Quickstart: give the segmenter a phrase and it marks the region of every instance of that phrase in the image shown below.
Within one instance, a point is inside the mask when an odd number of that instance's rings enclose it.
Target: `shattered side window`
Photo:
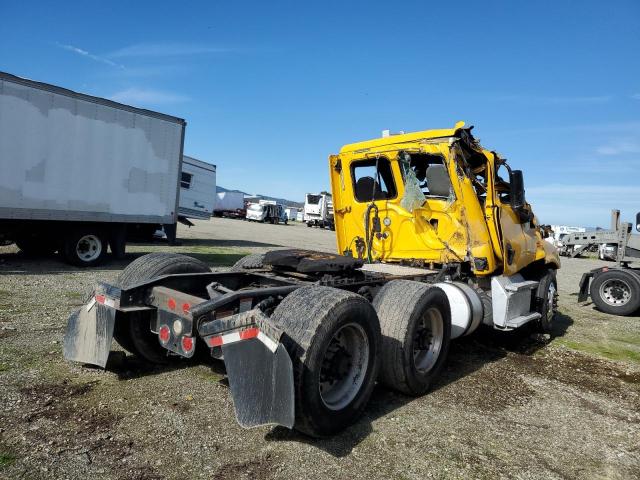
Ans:
[[[400,163],[405,183],[405,188],[403,198],[401,199],[400,206],[410,212],[417,208],[421,207],[424,203],[426,199],[425,195],[422,192],[419,181],[413,169],[412,169],[408,161],[401,161]]]

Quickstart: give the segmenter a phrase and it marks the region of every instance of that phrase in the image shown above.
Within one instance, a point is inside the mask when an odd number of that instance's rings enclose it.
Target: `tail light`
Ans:
[[[187,354],[191,353],[194,347],[194,344],[193,337],[187,336],[183,336],[181,342],[183,351]]]
[[[161,342],[166,344],[169,340],[171,335],[170,328],[166,325],[162,325],[159,330],[159,337]]]

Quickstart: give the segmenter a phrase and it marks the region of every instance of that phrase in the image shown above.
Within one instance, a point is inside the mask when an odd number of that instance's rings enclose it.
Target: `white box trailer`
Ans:
[[[244,218],[246,213],[245,206],[245,200],[243,192],[228,191],[223,192],[217,192],[216,197],[216,204],[214,208],[214,214],[217,216],[225,216],[235,218]]]
[[[190,224],[186,219],[209,219],[211,216],[215,207],[216,193],[216,166],[188,156],[184,155],[182,165],[180,185],[179,206],[178,212],[180,221]]]
[[[154,231],[158,225],[165,225],[175,240],[179,186],[186,121],[179,118],[121,104],[105,99],[82,94],[52,85],[33,81],[0,72],[0,241],[14,241],[25,253],[40,254],[60,251],[69,262],[84,266],[94,265],[104,259],[109,244],[115,256],[123,257],[127,235],[135,231]]]

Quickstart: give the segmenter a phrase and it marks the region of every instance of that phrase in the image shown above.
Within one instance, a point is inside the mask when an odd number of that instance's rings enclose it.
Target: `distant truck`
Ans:
[[[15,242],[24,253],[38,255],[60,252],[67,262],[80,266],[93,266],[103,261],[109,248],[118,259],[124,256],[127,237],[136,232],[152,231],[163,225],[170,240],[175,238],[186,122],[179,118],[79,93],[53,85],[37,82],[0,72],[0,242]]]
[[[179,205],[178,212],[180,221],[187,223],[187,218],[208,220],[213,213],[216,200],[216,166],[185,155],[183,158],[180,183]]]
[[[249,221],[253,221],[276,224],[282,223],[287,224],[288,220],[282,204],[279,204],[274,201],[260,200],[259,203],[250,203],[247,207],[246,219]]]
[[[314,226],[323,228],[328,227],[332,230],[334,230],[334,219],[333,204],[331,194],[324,192],[317,194],[308,193],[305,197],[305,203],[303,213],[303,220],[309,228]]]
[[[216,203],[214,209],[214,215],[220,217],[241,218],[245,218],[246,214],[246,207],[243,192],[225,191],[227,192],[218,192],[216,195]]]

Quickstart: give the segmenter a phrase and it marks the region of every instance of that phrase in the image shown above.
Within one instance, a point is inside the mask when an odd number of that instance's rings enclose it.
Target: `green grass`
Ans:
[[[83,295],[82,293],[73,291],[69,291],[64,293],[65,297],[71,300],[78,300],[82,299]]]
[[[11,465],[16,460],[15,456],[9,453],[4,452],[0,452],[0,468],[6,467]]]
[[[0,372],[4,372],[9,370],[10,368],[7,364],[1,363],[0,364]]]
[[[640,348],[638,344],[634,345],[625,341],[607,341],[593,342],[569,340],[561,339],[558,343],[574,350],[583,352],[603,357],[612,360],[624,361],[640,363]]]

